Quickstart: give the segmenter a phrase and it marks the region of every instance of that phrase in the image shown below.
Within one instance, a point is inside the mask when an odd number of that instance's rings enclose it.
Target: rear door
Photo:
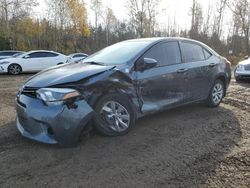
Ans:
[[[212,84],[213,84],[214,71],[217,66],[216,61],[213,57],[212,53],[208,50],[199,44],[194,42],[186,41],[182,41],[181,44],[181,49],[185,66],[188,70],[186,75],[187,75],[186,85],[187,89],[186,97],[185,102],[189,102],[206,99],[207,97]]]
[[[43,55],[44,57],[42,62],[43,62],[41,66],[41,69],[49,68],[50,67],[55,66],[59,63],[63,63],[59,55],[59,54],[51,52],[42,52],[44,53]]]
[[[150,58],[155,59],[158,63],[156,67],[142,71],[137,71],[137,82],[138,94],[140,98],[143,102],[142,111],[144,113],[149,113],[154,112],[158,110],[169,108],[183,103],[184,99],[185,89],[185,69],[184,69],[181,57],[180,49],[178,41],[171,41],[169,42],[162,42],[157,44],[147,51],[139,61],[143,61],[144,58]]]

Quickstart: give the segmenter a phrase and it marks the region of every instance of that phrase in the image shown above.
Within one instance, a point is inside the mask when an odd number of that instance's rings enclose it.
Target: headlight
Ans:
[[[244,71],[244,65],[238,65],[237,68],[238,71]]]
[[[0,62],[1,65],[5,64],[9,64],[11,62],[5,61],[4,62]]]
[[[75,98],[80,96],[80,93],[77,91],[73,89],[63,88],[43,88],[36,91],[37,97],[38,98],[42,100],[47,104],[58,105],[56,104],[61,104],[65,101]]]

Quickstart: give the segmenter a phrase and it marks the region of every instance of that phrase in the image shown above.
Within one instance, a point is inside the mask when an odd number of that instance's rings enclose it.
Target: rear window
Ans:
[[[192,43],[186,42],[182,42],[182,51],[183,57],[185,62],[190,62],[201,61],[205,60],[205,58],[204,54],[203,49],[200,45]]]
[[[209,59],[212,55],[211,52],[210,52],[204,48],[203,49],[205,57],[205,59]]]

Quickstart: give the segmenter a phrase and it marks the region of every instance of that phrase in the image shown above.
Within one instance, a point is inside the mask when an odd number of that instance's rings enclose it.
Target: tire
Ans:
[[[12,64],[10,65],[9,65],[8,69],[8,73],[12,75],[17,75],[21,73],[22,71],[22,69],[20,65],[16,64]]]
[[[236,82],[241,82],[241,79],[239,77],[235,77]]]
[[[94,128],[101,134],[105,136],[121,136],[126,134],[135,126],[136,118],[135,111],[131,103],[126,97],[116,94],[110,94],[103,96],[97,103],[94,108],[97,115],[97,116],[94,120]]]
[[[225,95],[226,90],[225,88],[225,84],[219,79],[217,79],[214,83],[214,84],[210,92],[209,96],[207,100],[207,105],[210,107],[215,107],[219,106],[223,99]]]

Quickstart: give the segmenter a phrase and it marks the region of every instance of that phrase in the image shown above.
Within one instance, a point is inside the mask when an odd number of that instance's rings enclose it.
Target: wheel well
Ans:
[[[226,80],[224,76],[222,75],[220,75],[217,79],[221,80],[223,83],[226,88]]]
[[[18,65],[21,69],[22,72],[22,66],[16,63],[13,63],[9,65],[8,68],[9,71],[9,67],[12,65]]]
[[[119,93],[112,91],[114,92],[105,92],[104,94],[96,96],[95,98],[92,98],[91,105],[94,109],[95,108],[97,104],[101,99],[107,95],[118,95],[122,97],[128,99],[126,100],[130,101],[130,103],[132,107],[132,108],[134,111],[136,117],[138,116],[137,112],[137,108],[135,104],[133,102],[129,96],[119,92]]]

